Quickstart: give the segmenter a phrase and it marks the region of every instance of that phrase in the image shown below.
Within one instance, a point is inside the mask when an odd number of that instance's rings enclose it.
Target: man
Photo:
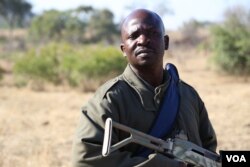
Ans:
[[[121,49],[124,56],[127,57],[128,64],[123,74],[109,81],[98,89],[92,99],[83,108],[80,122],[74,142],[73,147],[73,166],[78,167],[102,166],[113,167],[129,167],[134,166],[149,167],[153,166],[158,167],[166,167],[185,166],[184,164],[163,155],[159,153],[151,152],[145,156],[140,153],[141,147],[135,144],[130,144],[112,153],[106,157],[102,157],[101,152],[104,133],[104,126],[105,120],[109,117],[115,121],[146,133],[150,132],[160,111],[161,105],[169,101],[163,100],[164,95],[168,93],[172,77],[163,67],[163,61],[164,51],[168,49],[169,39],[165,34],[164,26],[160,17],[154,12],[143,9],[138,9],[129,14],[122,23],[121,28],[121,40],[122,38]],[[178,111],[169,131],[164,135],[164,139],[174,136],[178,131],[182,130],[187,134],[188,140],[196,144],[212,151],[216,150],[217,143],[215,134],[207,114],[204,104],[194,89],[190,86],[183,82],[178,80],[178,93],[179,101],[178,105],[170,104]],[[121,131],[115,130],[112,137],[112,143],[116,143],[129,136]],[[162,127],[166,123],[161,123]]]

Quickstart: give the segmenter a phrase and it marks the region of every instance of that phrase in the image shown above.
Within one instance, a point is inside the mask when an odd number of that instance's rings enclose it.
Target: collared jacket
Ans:
[[[81,116],[73,144],[73,152],[72,157],[73,167],[101,167],[105,166],[110,167],[128,167],[137,166],[148,167],[152,166],[163,167],[172,167],[179,166],[178,162],[158,153],[151,153],[148,158],[140,157],[134,154],[140,147],[138,144],[130,144],[112,153],[106,157],[102,157],[101,153],[104,133],[104,128],[105,120],[109,117],[115,121],[145,133],[149,131],[158,113],[160,105],[169,82],[169,77],[166,70],[164,74],[164,83],[156,88],[152,87],[135,74],[128,64],[123,74],[107,82],[98,89],[94,95],[82,109]],[[178,113],[172,133],[165,137],[170,137],[176,132],[180,130],[184,131],[188,135],[188,140],[196,144],[212,151],[215,151],[217,146],[217,142],[215,133],[208,117],[208,114],[203,102],[194,88],[180,80],[179,84],[180,100],[180,104]],[[112,137],[112,144],[113,144],[128,137],[130,134],[114,129]]]

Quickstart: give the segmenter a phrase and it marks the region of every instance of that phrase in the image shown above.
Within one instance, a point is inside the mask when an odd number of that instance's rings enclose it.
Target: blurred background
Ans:
[[[181,0],[146,0],[142,1],[122,0],[73,0],[67,1],[51,0],[47,1],[29,0],[0,0],[0,166],[8,167],[23,166],[36,166],[46,167],[51,166],[66,167],[70,166],[71,143],[80,113],[80,109],[93,94],[96,88],[112,77],[122,73],[126,65],[126,60],[122,55],[120,49],[120,29],[119,25],[123,18],[134,9],[143,8],[153,10],[161,16],[165,25],[166,32],[170,37],[170,47],[165,56],[165,62],[172,62],[178,67],[181,78],[197,90],[205,103],[218,138],[218,150],[250,150],[250,78],[250,0],[191,0],[187,1]]]

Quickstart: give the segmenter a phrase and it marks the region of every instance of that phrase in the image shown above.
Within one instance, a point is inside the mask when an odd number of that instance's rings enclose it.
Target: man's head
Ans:
[[[127,58],[130,64],[136,67],[162,65],[163,61],[164,52],[168,47],[169,38],[165,33],[164,26],[162,21],[160,17],[155,13],[151,11],[143,9],[138,9],[129,14],[122,23],[121,28],[121,38],[122,42],[121,45],[121,49],[123,53]]]

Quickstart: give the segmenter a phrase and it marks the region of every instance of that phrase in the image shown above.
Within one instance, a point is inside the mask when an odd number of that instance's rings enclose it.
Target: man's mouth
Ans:
[[[142,49],[137,49],[135,52],[136,57],[137,56],[142,55],[146,55],[144,56],[148,55],[148,54],[153,52],[153,50],[152,49],[144,48],[140,48]]]

